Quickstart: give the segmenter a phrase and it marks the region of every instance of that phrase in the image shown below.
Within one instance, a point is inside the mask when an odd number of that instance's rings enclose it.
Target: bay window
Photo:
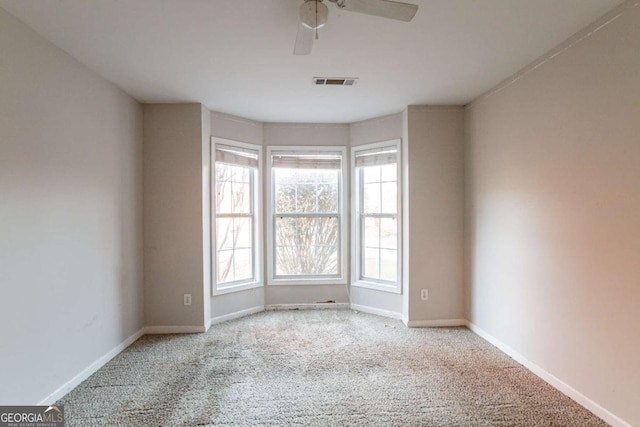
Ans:
[[[352,148],[353,184],[353,267],[354,285],[399,293],[401,289],[401,249],[400,239],[401,233],[399,208],[401,199],[400,191],[399,150],[399,140],[379,143]]]
[[[260,236],[260,146],[216,138],[212,138],[212,199],[213,221],[212,225],[214,253],[214,293],[224,293],[254,287],[261,285]]]
[[[270,147],[268,156],[270,185],[269,192],[270,196],[269,213],[271,223],[269,227],[269,271],[272,284],[289,284],[344,283],[344,234],[345,222],[343,217],[344,207],[344,165],[345,149],[338,147],[292,147],[286,148]]]

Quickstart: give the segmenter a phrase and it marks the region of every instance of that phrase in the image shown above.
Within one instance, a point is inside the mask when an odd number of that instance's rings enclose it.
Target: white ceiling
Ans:
[[[310,56],[294,56],[292,52],[297,29],[299,0],[0,0],[0,5],[75,58],[117,85],[141,102],[201,102],[211,109],[265,122],[321,122],[348,123],[400,111],[408,104],[465,104],[548,51],[619,4],[623,0],[404,0],[420,6],[413,22],[406,23],[343,11],[329,3],[329,21],[321,31]],[[313,76],[361,77],[356,87],[317,87],[312,85]]]

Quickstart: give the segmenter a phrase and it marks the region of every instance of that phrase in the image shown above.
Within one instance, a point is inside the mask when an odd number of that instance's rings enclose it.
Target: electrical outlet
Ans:
[[[183,299],[183,304],[186,306],[190,306],[192,303],[192,294],[184,294]]]
[[[425,300],[424,301],[428,300],[428,289],[421,289],[421,300]]]

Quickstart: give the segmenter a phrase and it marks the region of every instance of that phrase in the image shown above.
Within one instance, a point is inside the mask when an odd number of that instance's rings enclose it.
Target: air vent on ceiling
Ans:
[[[356,84],[359,78],[348,78],[326,77],[313,77],[313,85],[320,85],[343,86],[352,86]]]

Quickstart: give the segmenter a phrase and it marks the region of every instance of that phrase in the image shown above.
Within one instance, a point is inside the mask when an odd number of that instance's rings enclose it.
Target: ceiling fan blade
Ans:
[[[311,53],[312,49],[315,32],[315,30],[308,27],[302,23],[299,23],[299,26],[296,38],[294,49],[294,55],[307,55]]]
[[[408,22],[414,17],[418,9],[418,5],[387,0],[343,0],[343,3],[337,2],[338,6],[346,10],[354,12],[361,13]]]

